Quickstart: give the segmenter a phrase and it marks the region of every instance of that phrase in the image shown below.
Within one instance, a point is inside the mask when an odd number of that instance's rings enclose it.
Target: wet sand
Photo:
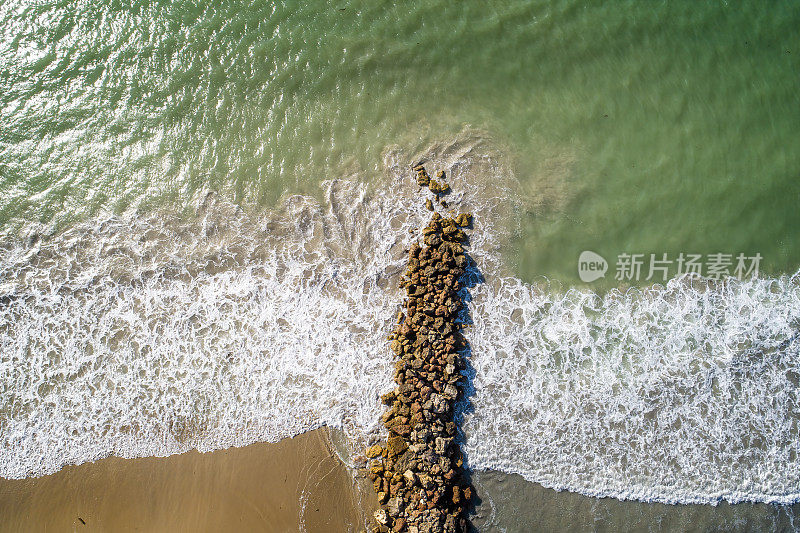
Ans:
[[[109,458],[76,466],[68,466],[53,475],[23,480],[0,480],[0,532],[89,531],[171,531],[358,532],[377,505],[369,481],[354,479],[335,451],[342,450],[342,435],[323,428],[274,443],[261,443],[203,454],[195,451],[169,457],[131,459]],[[653,532],[690,531],[796,531],[800,522],[800,504],[785,507],[762,504],[669,505],[591,497],[548,489],[519,477],[494,471],[479,471],[471,473],[479,501],[470,518],[479,532],[569,532],[630,531]]]
[[[361,531],[363,522],[360,513],[359,493],[350,473],[333,450],[328,430],[323,428],[274,443],[261,443],[203,454],[195,451],[163,458],[122,459],[113,457],[77,466],[69,466],[52,475],[32,479],[14,480],[0,479],[0,531],[256,531],[283,532],[304,530],[310,532]]]
[[[789,506],[747,503],[731,504],[722,502],[717,505],[673,505],[591,497],[565,491],[559,492],[525,480],[520,476],[491,471],[479,471],[472,474],[479,501],[472,518],[473,525],[481,532],[568,532],[572,533],[597,532],[796,532],[800,526],[800,503]]]

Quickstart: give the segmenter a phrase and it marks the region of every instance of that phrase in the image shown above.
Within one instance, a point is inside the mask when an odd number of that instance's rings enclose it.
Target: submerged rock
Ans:
[[[460,226],[465,228],[470,226],[472,222],[472,215],[469,213],[462,213],[457,216],[455,220],[456,224]]]

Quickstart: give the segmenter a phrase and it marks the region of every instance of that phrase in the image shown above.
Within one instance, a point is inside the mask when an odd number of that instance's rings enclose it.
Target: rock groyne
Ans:
[[[447,204],[443,197],[450,189],[441,170],[433,180],[421,164],[413,167],[418,185],[429,188],[435,200],[428,199],[425,206],[434,213],[422,232],[423,242],[412,244],[408,251],[408,266],[400,284],[407,294],[396,327],[390,338],[391,349],[397,358],[394,377],[397,386],[381,398],[389,408],[381,419],[388,432],[387,441],[368,448],[369,472],[381,507],[375,514],[376,525],[372,531],[422,533],[467,531],[469,526],[466,513],[473,491],[463,472],[463,458],[456,440],[457,428],[454,417],[456,403],[463,394],[466,342],[461,333],[464,324],[459,319],[464,305],[461,290],[468,263],[463,247],[468,239],[465,230],[472,225],[471,215],[465,213],[451,218],[436,211],[436,205],[446,209]]]

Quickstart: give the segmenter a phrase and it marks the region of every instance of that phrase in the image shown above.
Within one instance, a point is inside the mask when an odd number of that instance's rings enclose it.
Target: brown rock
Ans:
[[[390,347],[393,352],[398,356],[402,355],[403,351],[402,344],[397,340],[393,340],[390,346]]]
[[[403,436],[407,436],[411,434],[411,428],[409,425],[405,424],[400,424],[402,425],[397,425],[393,427],[393,431],[399,435]]]
[[[389,513],[393,518],[397,518],[401,513],[405,507],[402,499],[398,497],[393,497],[395,498],[390,498],[387,504],[387,509]]]
[[[438,180],[429,179],[428,186],[432,192],[438,195],[447,193],[450,189],[447,183],[436,181]]]
[[[367,449],[366,454],[367,458],[375,458],[381,456],[384,450],[383,446],[376,444]]]
[[[388,512],[384,509],[380,509],[374,512],[374,516],[375,520],[380,524],[386,526],[389,522],[389,517]]]
[[[387,449],[389,456],[396,456],[402,453],[407,449],[407,445],[401,436],[394,436],[388,438],[387,445]]]
[[[453,418],[453,407],[459,393],[460,371],[464,366],[457,351],[467,346],[454,320],[463,306],[458,292],[462,286],[460,279],[468,265],[462,244],[467,237],[462,229],[471,225],[471,215],[463,213],[453,218],[436,213],[434,201],[427,199],[426,208],[433,211],[429,223],[422,228],[424,247],[415,242],[409,246],[407,271],[400,284],[407,296],[393,333],[389,338],[390,347],[397,357],[394,376],[398,386],[395,390],[382,396],[381,400],[391,408],[381,418],[389,433],[388,443],[367,449],[367,455],[380,459],[375,484],[380,504],[388,506],[387,523],[381,526],[381,531],[407,531],[417,533],[439,531],[454,532],[464,528],[460,521],[466,489],[458,485],[460,478],[459,469],[463,464],[460,452],[453,442],[457,429]],[[422,164],[414,165],[418,183],[428,187],[436,196],[436,202],[443,204],[440,195],[449,191],[444,172],[437,172],[437,180],[430,179]]]
[[[472,215],[469,213],[462,213],[456,217],[455,221],[459,226],[464,227],[469,227],[472,222]]]
[[[390,405],[394,402],[396,398],[396,394],[395,391],[391,391],[386,393],[381,396],[381,400],[386,406]]]
[[[455,386],[451,384],[447,384],[444,389],[444,391],[443,395],[447,398],[453,400],[457,398],[458,394],[458,390]]]
[[[378,460],[374,461],[373,461],[370,467],[370,472],[376,474],[380,474],[384,472],[385,468],[382,461]]]

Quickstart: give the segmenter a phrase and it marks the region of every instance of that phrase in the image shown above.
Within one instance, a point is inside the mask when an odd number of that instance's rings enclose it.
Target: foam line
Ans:
[[[0,252],[0,477],[17,478],[53,473],[64,465],[113,455],[132,458],[274,441],[324,424],[342,428],[363,443],[376,431],[381,408],[378,395],[391,389],[391,358],[386,339],[402,298],[396,284],[409,229],[417,228],[427,215],[413,192],[401,194],[401,181],[383,192],[340,180],[327,182],[324,202],[292,196],[273,214],[251,217],[210,197],[200,198],[196,216],[111,217],[79,225],[54,237],[32,233],[19,242],[6,239]],[[470,252],[488,281],[471,289],[473,411],[465,416],[465,447],[470,468],[497,468],[555,488],[587,494],[672,502],[713,503],[725,499],[788,503],[800,500],[800,276],[711,284],[684,279],[643,291],[613,292],[602,298],[590,291],[560,291],[529,285],[505,274],[498,251],[510,192],[497,189],[497,173],[478,172],[465,161],[494,164],[465,148],[436,166],[448,169],[454,188],[465,193],[452,201],[457,209],[474,213],[480,226]],[[468,181],[467,176],[492,175],[491,187]],[[399,164],[387,164],[400,181]]]

